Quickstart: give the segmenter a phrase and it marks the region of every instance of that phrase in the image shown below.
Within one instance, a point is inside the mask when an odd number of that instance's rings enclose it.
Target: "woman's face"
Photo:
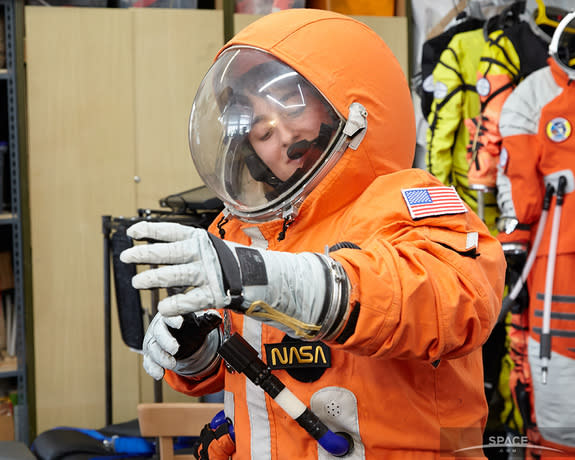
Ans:
[[[253,115],[251,130],[248,137],[251,144],[256,153],[278,179],[285,182],[300,168],[307,170],[312,167],[318,156],[306,150],[290,147],[300,141],[313,141],[319,136],[321,124],[332,124],[328,110],[320,100],[316,97],[311,89],[302,84],[297,84],[281,89],[260,94],[248,96],[252,105]]]

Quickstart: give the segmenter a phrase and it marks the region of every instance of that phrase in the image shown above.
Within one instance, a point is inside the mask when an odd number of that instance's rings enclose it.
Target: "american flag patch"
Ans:
[[[454,188],[445,186],[438,186],[438,187],[402,189],[402,193],[412,218],[414,219],[445,214],[454,214],[467,212],[467,209]]]

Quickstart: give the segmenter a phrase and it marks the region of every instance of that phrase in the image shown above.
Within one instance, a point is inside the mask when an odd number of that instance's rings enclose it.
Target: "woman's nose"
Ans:
[[[285,120],[280,120],[276,128],[278,131],[280,140],[282,147],[288,147],[298,140],[299,136],[299,131],[290,123],[283,121]]]

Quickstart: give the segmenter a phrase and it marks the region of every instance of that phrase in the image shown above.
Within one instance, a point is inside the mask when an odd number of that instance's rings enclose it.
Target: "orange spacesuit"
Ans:
[[[243,68],[238,62],[243,54],[254,61],[274,57],[292,69],[258,86],[260,93],[299,73],[341,114],[349,114],[343,134],[352,140],[331,164],[332,155],[318,157],[328,170],[315,170],[296,199],[262,209],[263,196],[253,201],[232,190],[240,182],[255,188],[267,176],[267,185],[279,183],[280,169],[246,178],[239,174],[240,163],[210,162],[211,171],[228,171],[229,180],[210,173],[202,177],[223,197],[227,210],[210,230],[224,238],[217,244],[239,243],[241,251],[256,248],[264,259],[273,255],[312,253],[325,255],[342,268],[349,285],[346,301],[339,304],[334,326],[319,340],[315,334],[287,333],[238,307],[223,310],[223,338],[238,331],[258,352],[277,377],[334,432],[346,432],[355,441],[349,459],[435,459],[461,448],[476,447],[476,456],[484,459],[481,447],[487,409],[483,385],[481,346],[489,335],[499,312],[506,266],[500,244],[454,191],[422,169],[411,169],[415,140],[414,116],[407,82],[395,57],[379,37],[365,25],[349,17],[326,11],[303,9],[270,14],[244,29],[221,50],[215,64],[219,73],[208,72],[197,97],[200,104],[211,99],[209,90]],[[225,389],[225,415],[234,422],[236,447],[233,460],[332,459],[268,394],[237,372],[231,372],[221,361],[219,367],[199,375],[166,367],[165,379],[175,390],[196,396]],[[195,161],[201,172],[220,145],[234,162],[254,154],[239,149],[233,137],[255,130],[263,115],[250,125],[242,101],[252,98],[230,84],[212,102],[193,106],[190,133],[193,154],[206,148],[205,163]],[[213,106],[215,120],[229,120],[221,142],[205,143],[195,129],[211,117],[200,108]],[[141,245],[129,254],[147,252],[144,258],[124,257],[129,262],[148,261],[154,245]],[[293,288],[295,294],[313,281],[312,274],[299,273]],[[171,315],[182,297],[176,298],[168,309],[158,306],[161,315]],[[360,104],[359,118],[367,121],[355,126],[351,109]],[[305,87],[298,86],[299,98],[310,104]],[[268,139],[276,131],[267,131],[250,143]],[[172,254],[192,243],[174,243]],[[189,299],[195,311],[207,307]],[[281,99],[281,104],[269,97],[284,108],[291,95]],[[192,265],[185,266],[199,276],[203,274]],[[274,204],[278,194],[264,195]],[[136,282],[139,288],[158,283]],[[209,307],[226,306],[215,300]],[[274,129],[283,121],[269,122]],[[162,365],[158,360],[151,373]],[[206,130],[218,124],[209,122]]]

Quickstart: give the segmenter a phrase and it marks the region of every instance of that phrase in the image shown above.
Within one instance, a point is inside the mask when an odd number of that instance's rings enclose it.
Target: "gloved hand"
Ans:
[[[210,423],[205,425],[200,434],[199,438],[192,447],[194,457],[199,460],[228,460],[231,455],[235,452],[235,434],[232,422],[229,418],[220,419],[225,416],[222,411],[216,415]]]
[[[514,206],[510,179],[506,175],[500,167],[497,174],[497,180],[496,184],[497,188],[497,203],[502,215],[508,217],[516,218],[516,214]],[[504,155],[507,155],[506,150]]]
[[[229,308],[270,324],[293,336],[317,340],[335,337],[348,317],[348,278],[340,264],[327,256],[314,253],[301,253],[297,254],[256,249],[221,240],[202,229],[171,223],[139,222],[128,229],[126,234],[135,239],[149,239],[171,242],[135,246],[122,252],[120,258],[125,263],[172,264],[140,273],[133,278],[133,286],[139,290],[160,287],[187,286],[194,288],[187,292],[165,298],[158,305],[159,312],[166,317],[181,315],[207,308]]]
[[[192,313],[185,316],[176,316],[164,318],[159,312],[153,319],[147,329],[143,343],[143,366],[146,372],[156,380],[163,379],[164,369],[169,369],[181,375],[200,377],[207,374],[212,370],[219,359],[217,353],[220,343],[220,333],[218,327],[221,322],[221,316],[216,311],[203,311],[196,315]]]

